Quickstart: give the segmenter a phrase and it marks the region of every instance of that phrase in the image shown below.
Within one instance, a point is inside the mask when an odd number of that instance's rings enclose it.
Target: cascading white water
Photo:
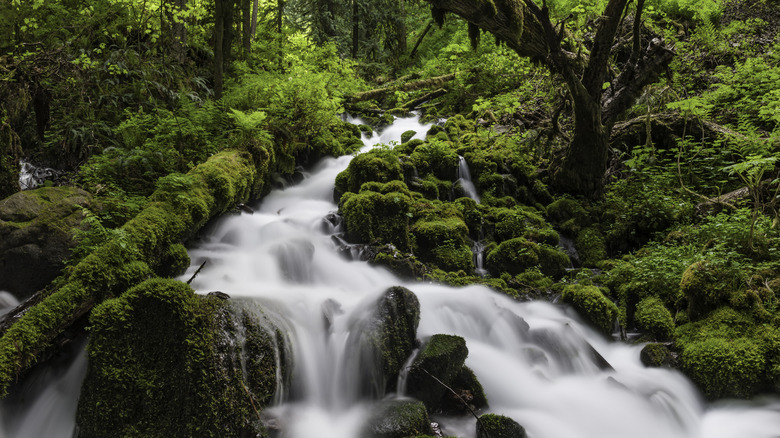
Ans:
[[[360,398],[354,355],[348,354],[351,334],[360,327],[359,321],[371,313],[371,305],[388,286],[403,285],[413,290],[421,302],[421,323],[417,334],[422,338],[438,333],[463,335],[470,351],[466,364],[475,371],[487,394],[491,412],[510,416],[526,427],[532,438],[600,437],[733,438],[780,436],[780,402],[774,401],[758,406],[708,407],[687,380],[675,371],[646,368],[639,363],[639,347],[607,342],[557,305],[539,302],[521,304],[481,286],[457,289],[433,284],[404,283],[385,270],[342,258],[329,235],[335,228],[323,218],[338,208],[331,199],[335,176],[347,166],[351,156],[324,160],[297,186],[272,192],[260,205],[256,214],[224,218],[208,240],[191,251],[193,266],[187,276],[206,258],[211,261],[192,284],[200,292],[220,290],[232,295],[273,300],[286,310],[293,332],[295,370],[291,399],[271,410],[281,419],[285,437],[358,438],[370,404]],[[397,140],[405,130],[428,131],[413,119],[400,119],[380,137],[367,140],[367,144]],[[439,419],[445,434],[474,437],[474,418],[453,419]],[[612,367],[602,367],[594,356],[594,348]]]
[[[470,172],[468,164],[463,156],[459,156],[459,165],[457,175],[457,181],[460,185],[465,195],[479,203],[480,199],[476,188],[471,178]]]

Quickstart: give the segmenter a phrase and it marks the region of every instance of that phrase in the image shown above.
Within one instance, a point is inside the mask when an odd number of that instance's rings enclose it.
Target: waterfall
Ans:
[[[480,199],[475,186],[472,180],[467,162],[463,156],[459,156],[459,163],[457,175],[457,180],[465,195],[479,203]]]
[[[489,411],[509,416],[525,426],[531,438],[591,437],[676,438],[754,438],[780,435],[780,403],[774,402],[759,406],[708,406],[683,375],[673,370],[644,368],[639,359],[640,347],[606,341],[563,308],[544,302],[519,303],[479,285],[456,289],[435,284],[405,283],[382,269],[338,255],[340,243],[328,235],[339,230],[327,216],[338,209],[331,199],[335,176],[347,166],[351,157],[325,158],[301,184],[271,193],[256,208],[255,214],[224,218],[209,239],[190,251],[194,268],[207,258],[211,261],[192,284],[200,293],[220,289],[232,295],[277,301],[289,317],[295,347],[293,385],[288,401],[269,410],[284,425],[283,436],[294,438],[314,436],[332,438],[359,437],[372,403],[360,393],[360,370],[356,369],[352,342],[380,293],[390,286],[405,285],[418,296],[421,306],[420,339],[439,333],[464,336],[470,352],[466,361],[483,385],[490,405]],[[368,149],[375,143],[392,141],[408,130],[427,131],[413,119],[398,119],[393,126],[365,141]],[[436,418],[446,435],[470,438],[475,436],[474,418]],[[281,262],[278,247],[305,248],[303,256]],[[280,271],[279,266],[291,263],[307,264],[286,271],[306,272],[292,277]],[[606,367],[593,357],[594,348],[612,366]],[[525,321],[529,329],[520,331],[518,321]]]
[[[284,438],[359,438],[373,401],[365,399],[358,379],[363,371],[355,368],[354,342],[379,295],[390,286],[403,285],[414,291],[420,301],[421,317],[417,337],[424,338],[439,333],[463,336],[470,351],[466,363],[482,383],[490,406],[488,411],[512,417],[526,428],[531,438],[767,438],[780,436],[780,402],[706,404],[688,380],[676,370],[644,368],[639,359],[640,346],[612,343],[595,333],[564,308],[545,302],[519,303],[479,285],[455,288],[440,285],[401,281],[386,270],[340,255],[342,243],[334,242],[332,235],[340,230],[334,217],[333,187],[336,175],[346,168],[352,156],[323,159],[300,183],[272,192],[253,207],[255,213],[223,217],[191,252],[192,266],[181,278],[188,279],[203,260],[210,260],[191,285],[200,293],[220,290],[234,297],[254,298],[273,305],[276,312],[286,319],[293,348],[295,370],[286,398],[264,413],[278,421]],[[73,412],[61,408],[57,416],[70,415],[70,423],[50,418],[49,411],[37,405],[24,416],[6,405],[0,414],[0,438],[70,436],[83,359],[78,359],[56,382],[70,382],[70,386],[48,384],[55,391],[64,392],[74,404]],[[428,131],[414,118],[405,118],[365,141],[368,149],[375,143],[396,141],[405,130]],[[475,419],[435,417],[445,435],[474,438]],[[17,426],[23,418],[32,418],[25,430]],[[56,404],[71,403],[57,398]]]

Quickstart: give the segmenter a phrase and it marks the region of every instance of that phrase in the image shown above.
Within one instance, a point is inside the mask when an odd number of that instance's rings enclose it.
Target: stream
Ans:
[[[419,297],[422,314],[417,336],[422,339],[438,333],[459,335],[465,338],[469,353],[466,364],[473,370],[483,386],[490,406],[486,411],[509,416],[525,427],[530,438],[767,438],[780,436],[780,401],[774,399],[750,402],[724,401],[714,405],[706,403],[683,374],[669,369],[644,368],[638,357],[641,347],[611,342],[588,328],[568,309],[545,302],[518,302],[481,286],[454,288],[430,283],[404,282],[386,270],[344,257],[334,236],[342,230],[326,217],[338,209],[332,198],[335,176],[346,168],[352,156],[323,159],[296,185],[274,191],[253,206],[255,213],[227,216],[219,220],[190,252],[192,267],[180,278],[188,280],[204,260],[209,261],[191,284],[197,292],[223,291],[236,299],[257,299],[275,307],[286,318],[292,340],[295,367],[291,386],[269,411],[281,422],[284,438],[358,438],[374,401],[362,398],[349,346],[351,334],[372,312],[372,305],[389,286],[403,285]],[[0,437],[71,437],[73,429],[73,413],[78,384],[83,377],[84,356],[76,354],[74,365],[62,368],[36,396],[46,398],[29,408],[36,414],[28,421],[5,400],[0,417]],[[377,143],[397,142],[403,132],[414,129],[422,139],[430,125],[421,125],[414,117],[399,119],[380,134],[364,140],[367,150]],[[435,418],[445,435],[475,438],[475,418]],[[591,354],[594,348],[612,367],[605,367]],[[330,324],[323,324],[323,310],[327,308]],[[519,330],[520,320],[527,322],[528,330]]]

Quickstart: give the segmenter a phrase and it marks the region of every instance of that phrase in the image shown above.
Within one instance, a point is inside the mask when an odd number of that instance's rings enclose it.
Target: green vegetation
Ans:
[[[79,321],[104,334],[137,318],[118,308],[160,289],[159,301],[188,328],[201,323],[206,338],[213,325],[201,317],[214,303],[162,292],[180,288],[162,279],[179,275],[189,262],[183,243],[214,217],[264,195],[277,182],[324,157],[355,153],[362,145],[361,136],[414,109],[435,123],[422,140],[405,132],[399,144],[382,145],[356,157],[336,179],[336,196],[349,242],[367,244],[370,260],[407,278],[463,286],[479,282],[519,300],[558,298],[604,335],[611,335],[617,319],[622,333],[640,331],[640,341],[658,341],[643,352],[643,361],[654,366],[677,366],[697,383],[707,397],[749,397],[780,388],[778,291],[780,287],[780,27],[773,0],[611,0],[547,2],[505,0],[400,2],[341,1],[148,2],[137,0],[100,0],[77,5],[63,0],[11,1],[0,6],[0,73],[0,238],[15,242],[22,231],[41,241],[58,231],[69,237],[54,279],[18,319],[0,329],[0,393],[4,391]],[[21,158],[66,172],[43,185],[71,185],[89,194],[57,209],[28,211],[14,200]],[[396,355],[384,358],[383,386],[410,346],[398,340],[373,339]],[[140,388],[152,381],[150,364],[138,362],[125,382]],[[468,165],[480,200],[468,198],[458,174],[461,156]],[[353,126],[339,119],[344,112],[359,114],[369,125]],[[91,349],[95,361],[111,359],[100,352],[106,338],[96,337]],[[121,429],[129,435],[162,434],[171,423],[155,429]],[[24,197],[52,197],[63,188],[46,187]],[[462,363],[447,374],[450,381],[464,375]],[[245,432],[226,428],[209,434],[235,435]],[[199,399],[199,409],[224,408]],[[477,272],[476,255],[482,255],[484,269]]]

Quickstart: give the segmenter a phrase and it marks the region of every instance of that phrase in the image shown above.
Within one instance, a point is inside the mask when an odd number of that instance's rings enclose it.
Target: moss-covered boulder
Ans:
[[[456,179],[459,163],[459,157],[449,142],[440,141],[433,139],[426,143],[416,147],[410,156],[410,158],[421,175],[432,174],[439,179],[452,181]]]
[[[395,389],[398,376],[404,363],[417,345],[416,332],[420,316],[419,301],[414,293],[403,287],[397,286],[388,289],[379,299],[371,315],[352,331],[347,356],[359,358],[353,363],[355,378],[362,384],[361,393],[367,397],[382,398],[387,392]]]
[[[372,438],[405,438],[423,435],[433,435],[433,430],[425,407],[422,402],[411,400],[390,400],[378,403],[365,425],[361,436]]]
[[[721,306],[729,304],[732,297],[744,285],[744,274],[735,266],[730,265],[725,262],[705,260],[690,265],[685,271],[680,282],[680,288],[688,300],[688,314],[691,320],[697,320]]]
[[[415,253],[422,261],[432,263],[437,267],[446,271],[455,271],[462,270],[469,273],[474,271],[473,256],[470,247],[466,244],[467,240],[468,228],[463,220],[455,215],[442,218],[420,219],[411,226],[411,232],[415,238]]]
[[[767,324],[757,324],[752,317],[729,307],[721,307],[710,313],[706,318],[680,326],[675,332],[675,344],[680,353],[680,367],[709,399],[728,397],[747,398],[761,392],[777,391],[780,385],[780,329]]]
[[[239,304],[216,296],[198,296],[184,283],[168,279],[153,279],[134,287],[118,298],[108,300],[95,308],[91,317],[91,334],[88,346],[89,366],[79,401],[77,420],[80,437],[264,436],[265,432],[257,413],[270,403],[280,382],[277,376],[289,376],[288,347],[283,334],[254,303]]]
[[[476,411],[484,408],[488,406],[488,402],[483,387],[472,370],[468,367],[464,365],[452,383],[451,387],[455,393],[447,391],[444,395],[440,405],[439,410],[446,415],[470,415],[471,411]]]
[[[389,191],[384,193],[368,190],[364,190],[359,193],[347,193],[341,198],[340,211],[344,218],[348,240],[355,243],[392,244],[402,251],[410,250],[409,231],[411,200],[408,194],[403,191]]]
[[[511,275],[520,274],[533,267],[538,267],[543,274],[559,279],[571,265],[568,256],[558,249],[550,246],[533,242],[525,238],[521,237],[501,242],[487,254],[487,269],[496,276],[505,271]]]
[[[671,339],[675,328],[674,321],[670,311],[664,306],[661,300],[655,297],[648,297],[640,301],[637,307],[635,317],[637,327],[648,335],[652,340],[659,341],[666,341]]]
[[[431,337],[421,349],[408,371],[406,393],[422,401],[430,412],[437,412],[448,389],[444,385],[451,386],[462,370],[468,351],[465,341],[462,337],[452,335],[436,334]]]
[[[337,198],[342,194],[349,192],[357,193],[364,183],[372,181],[386,183],[395,180],[403,180],[402,176],[401,165],[397,157],[390,149],[382,148],[376,148],[358,155],[352,159],[346,170],[340,173],[336,179],[336,189],[335,193]]]
[[[79,229],[87,226],[81,224],[85,217],[82,208],[92,207],[92,198],[86,191],[73,187],[43,187],[16,193],[0,201],[0,289],[13,293],[21,301],[44,287],[58,276],[76,243],[75,237]]]
[[[582,265],[586,267],[595,267],[597,262],[604,260],[607,256],[606,242],[602,233],[595,227],[588,227],[581,230],[577,235],[575,241],[575,245]]]
[[[480,416],[476,426],[476,434],[477,438],[526,438],[527,436],[525,429],[515,421],[508,417],[502,415],[492,414],[485,414]]]
[[[560,230],[572,237],[577,235],[582,229],[588,226],[592,222],[587,211],[578,201],[570,198],[559,198],[546,207],[548,216],[553,222],[557,223]]]
[[[563,303],[570,305],[577,313],[595,329],[606,336],[608,336],[612,333],[618,312],[617,306],[608,298],[607,298],[599,287],[579,284],[574,284],[564,287],[561,299]]]
[[[672,353],[666,345],[659,343],[647,343],[642,349],[640,353],[640,359],[643,364],[648,367],[670,367],[675,366],[676,362]]]

